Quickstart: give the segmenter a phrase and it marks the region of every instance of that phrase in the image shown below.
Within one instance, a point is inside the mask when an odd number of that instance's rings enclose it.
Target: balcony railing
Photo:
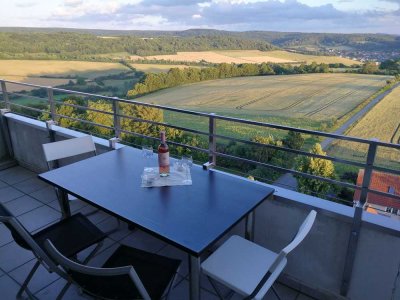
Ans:
[[[50,119],[54,121],[63,118],[106,129],[111,130],[114,136],[111,140],[120,139],[122,133],[142,138],[157,140],[157,137],[145,135],[139,132],[126,131],[121,125],[123,119],[129,119],[136,122],[168,127],[192,134],[202,136],[208,141],[208,147],[203,148],[172,141],[168,142],[176,146],[183,147],[206,154],[208,158],[203,167],[218,167],[218,159],[222,158],[263,167],[276,171],[322,181],[334,185],[360,191],[360,198],[356,206],[353,221],[352,230],[350,235],[342,286],[342,294],[346,294],[350,279],[362,220],[363,208],[366,202],[368,194],[376,194],[399,201],[400,197],[393,194],[371,189],[370,184],[373,170],[400,175],[400,170],[380,166],[376,158],[379,147],[396,151],[400,151],[400,145],[382,142],[377,140],[370,140],[324,132],[297,128],[237,118],[210,113],[200,112],[118,98],[88,93],[5,80],[0,80],[1,85],[2,99],[0,103],[7,111],[24,110],[40,114],[48,113]],[[363,144],[367,149],[366,161],[355,161],[339,157],[319,155],[302,150],[291,149],[286,147],[260,143],[240,137],[217,133],[218,124],[228,122],[241,126],[249,126],[256,128],[289,131],[297,132],[307,136]],[[217,142],[234,142],[257,147],[263,147],[280,151],[293,155],[324,159],[337,163],[356,167],[365,170],[361,187],[348,182],[323,177],[272,164],[221,152],[217,150]],[[124,114],[120,108],[120,104],[144,106],[153,108],[183,116],[190,116],[194,118],[201,118],[209,130],[200,130],[168,123],[134,117]],[[87,111],[92,111],[112,117],[112,126],[96,123],[86,120],[65,115],[58,114],[56,108],[61,105]],[[76,95],[87,98],[104,100],[111,104],[112,112],[100,110],[80,105],[66,103],[55,99],[55,93],[66,95]],[[47,98],[31,96],[20,92],[8,92],[7,88],[12,85],[33,89],[47,89]],[[12,98],[16,96],[32,98],[47,103],[49,109],[40,109],[23,104],[13,103]]]

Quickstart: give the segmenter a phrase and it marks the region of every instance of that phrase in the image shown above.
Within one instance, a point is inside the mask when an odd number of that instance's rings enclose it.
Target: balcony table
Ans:
[[[221,172],[212,170],[203,170],[199,165],[194,165],[191,170],[193,184],[184,186],[144,188],[140,186],[142,173],[146,163],[140,150],[129,147],[119,149],[87,159],[38,175],[39,178],[61,190],[61,203],[64,216],[70,215],[70,211],[67,194],[71,194],[96,207],[135,226],[189,254],[190,289],[190,299],[200,299],[200,256],[226,233],[242,220],[246,218],[246,238],[252,238],[254,231],[254,209],[273,194],[274,190],[264,185],[260,184]]]

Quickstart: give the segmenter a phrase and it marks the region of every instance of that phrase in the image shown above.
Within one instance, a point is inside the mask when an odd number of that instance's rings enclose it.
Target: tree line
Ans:
[[[319,64],[314,62],[310,64],[302,64],[298,66],[294,66],[290,64],[272,64],[268,63],[256,64],[245,63],[245,64],[233,64],[224,63],[213,66],[215,67],[197,68],[189,67],[184,69],[172,68],[166,73],[146,73],[141,80],[136,84],[132,90],[128,91],[127,96],[128,98],[132,98],[162,89],[168,88],[180,85],[208,80],[247,76],[270,75],[284,75],[295,74],[318,73],[325,73],[329,72],[329,66],[323,63]]]
[[[91,34],[68,32],[42,33],[38,32],[0,32],[0,59],[33,59],[37,58],[44,59],[63,59],[104,60],[111,59],[100,55],[102,54],[123,53],[142,56],[161,54],[172,54],[178,51],[200,51],[224,49],[235,50],[258,50],[265,51],[275,49],[272,45],[264,41],[230,36],[197,36],[185,37],[163,36],[152,38],[144,38],[136,36],[125,36],[101,37]]]

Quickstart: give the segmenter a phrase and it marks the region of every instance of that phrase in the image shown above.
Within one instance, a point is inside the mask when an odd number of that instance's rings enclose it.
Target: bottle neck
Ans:
[[[163,130],[160,134],[160,136],[161,144],[165,145],[166,143],[166,138],[165,133]]]

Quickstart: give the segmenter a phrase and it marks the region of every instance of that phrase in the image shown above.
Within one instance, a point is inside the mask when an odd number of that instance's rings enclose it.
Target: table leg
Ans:
[[[190,290],[190,300],[199,300],[200,298],[200,258],[195,256],[189,255],[189,262]]]
[[[58,189],[58,200],[60,205],[62,216],[63,219],[71,216],[71,214],[68,197],[68,193],[60,189]]]
[[[245,229],[245,238],[251,241],[254,241],[254,237],[255,219],[255,212],[253,211],[249,213],[246,218],[245,223],[246,228]]]

